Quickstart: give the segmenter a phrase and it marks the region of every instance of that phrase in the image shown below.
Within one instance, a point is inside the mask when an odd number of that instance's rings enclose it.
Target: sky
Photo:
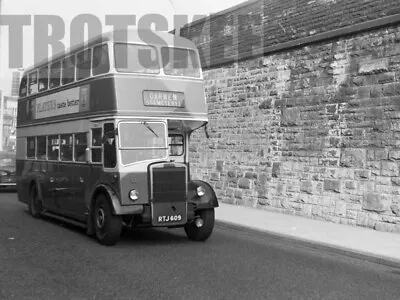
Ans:
[[[28,15],[32,25],[24,26],[22,51],[23,55],[22,67],[26,68],[34,63],[34,17],[40,15],[54,15],[59,17],[64,21],[65,27],[65,32],[64,39],[61,40],[67,49],[70,44],[70,25],[72,20],[77,16],[83,14],[91,14],[96,16],[102,24],[102,31],[109,31],[113,28],[105,24],[105,15],[135,15],[138,22],[146,14],[158,14],[163,16],[167,20],[168,30],[175,28],[174,23],[174,15],[188,15],[188,20],[191,21],[194,15],[207,15],[218,12],[246,1],[244,0],[139,0],[114,0],[110,1],[102,0],[69,0],[65,1],[45,0],[0,0],[1,4],[1,15]],[[10,69],[9,50],[9,40],[8,27],[1,25],[0,50],[0,89],[3,89],[4,94],[9,94],[11,87],[11,76],[14,69]],[[67,3],[65,6],[61,3]]]

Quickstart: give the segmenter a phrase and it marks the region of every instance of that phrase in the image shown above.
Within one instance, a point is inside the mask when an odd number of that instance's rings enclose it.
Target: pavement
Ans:
[[[378,231],[368,228],[340,224],[303,217],[247,207],[223,203],[219,202],[219,207],[215,209],[216,218],[216,222],[240,229],[250,229],[263,232],[279,239],[304,246],[310,247],[328,252],[344,255],[397,268],[400,268],[400,234]]]

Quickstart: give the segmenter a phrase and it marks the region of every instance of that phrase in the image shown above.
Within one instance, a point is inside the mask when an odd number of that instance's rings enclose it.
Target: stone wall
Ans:
[[[296,32],[304,32],[308,34],[287,36],[285,40],[263,38],[260,45],[240,57],[238,47],[225,50],[225,60],[211,58],[217,51],[210,46],[215,33],[210,29],[213,22],[229,19],[232,15],[246,14],[252,10],[266,22],[266,7],[275,3],[308,2],[303,5],[343,5],[337,8],[339,13],[345,3],[363,2],[375,18],[390,15],[394,8],[400,6],[397,1],[345,1],[314,0],[310,1],[252,1],[232,11],[190,25],[181,32],[196,42],[203,53],[203,62],[210,122],[208,128],[210,139],[206,138],[204,131],[195,132],[191,143],[192,177],[209,181],[215,188],[220,201],[310,217],[341,223],[370,227],[378,230],[400,232],[400,17],[394,14],[391,20],[363,23],[370,13],[348,9],[354,14],[346,13],[344,18],[352,18],[361,28],[340,30],[350,22],[330,22],[330,16],[326,16],[326,26],[319,24],[320,36],[316,37],[310,28],[303,30],[301,23],[291,25]],[[301,5],[292,14],[308,13]],[[224,34],[232,34],[237,38],[241,34],[226,30]],[[319,9],[308,9],[310,15]],[[331,10],[332,19],[337,14]],[[372,2],[377,3],[372,11]]]

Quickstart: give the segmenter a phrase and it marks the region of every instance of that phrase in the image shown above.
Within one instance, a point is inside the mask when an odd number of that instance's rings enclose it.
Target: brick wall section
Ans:
[[[201,60],[203,68],[209,67],[218,64],[231,62],[233,60],[237,60],[240,52],[240,56],[252,49],[256,53],[262,53],[262,48],[263,26],[262,22],[263,12],[263,2],[254,0],[245,5],[226,14],[219,14],[207,19],[200,20],[188,26],[181,29],[181,35],[190,38],[199,48]],[[247,49],[254,44],[256,46]]]
[[[351,25],[358,24],[367,21],[394,14],[400,13],[400,5],[399,1],[393,0],[294,0],[264,0],[264,6],[263,17],[265,41],[264,45],[268,45],[285,42],[291,40],[305,37]]]
[[[195,42],[200,51],[203,68],[208,68],[262,53],[265,48],[334,30],[362,23],[371,20],[400,13],[400,1],[396,0],[257,0],[251,0],[234,8],[192,23],[181,29],[181,35],[189,38]]]
[[[400,25],[392,25],[364,32],[308,45],[211,68],[205,70],[206,90],[210,121],[208,129],[211,138],[207,140],[203,131],[194,133],[190,146],[192,165],[192,177],[209,181],[215,188],[220,201],[320,219],[400,233]],[[308,1],[335,5],[344,1]],[[389,1],[381,1],[383,9]]]

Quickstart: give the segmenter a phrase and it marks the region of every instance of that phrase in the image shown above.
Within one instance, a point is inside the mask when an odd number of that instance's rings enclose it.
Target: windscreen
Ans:
[[[139,123],[127,122],[119,123],[119,135],[121,152],[122,164],[126,165],[140,161],[165,158],[167,156],[166,131],[165,124],[160,122],[143,122]]]

